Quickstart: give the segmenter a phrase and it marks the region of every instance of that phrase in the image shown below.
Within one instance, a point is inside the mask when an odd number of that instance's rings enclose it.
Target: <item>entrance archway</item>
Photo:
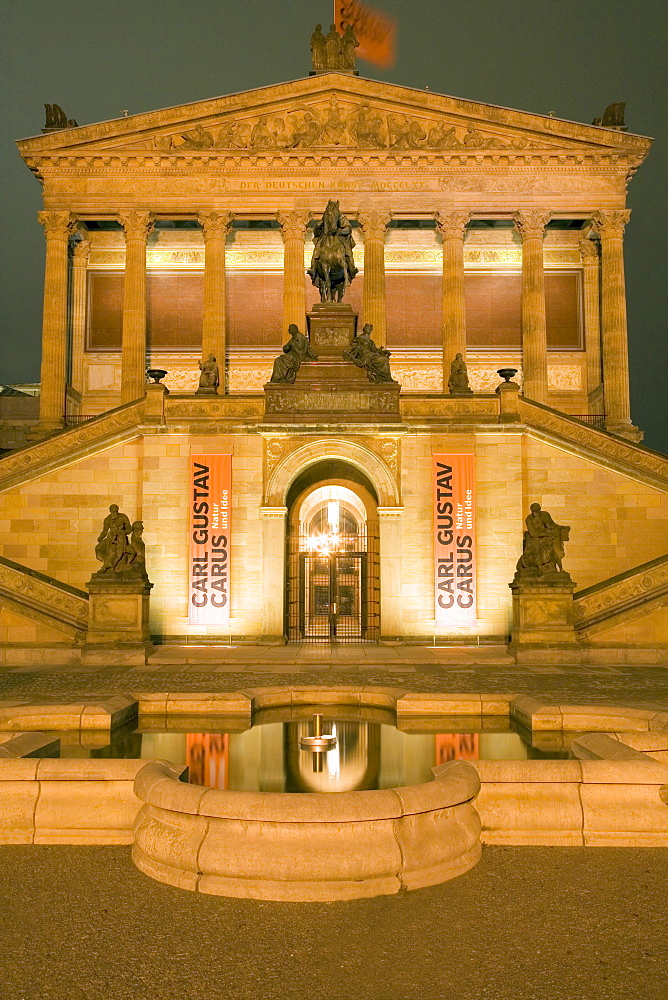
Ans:
[[[287,498],[288,516],[286,572],[285,632],[289,641],[337,643],[376,642],[380,635],[380,611],[377,498],[373,485],[359,469],[337,460],[316,462],[300,474],[290,487]]]

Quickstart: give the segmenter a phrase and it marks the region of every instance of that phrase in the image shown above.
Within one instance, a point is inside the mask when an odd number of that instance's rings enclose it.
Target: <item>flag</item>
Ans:
[[[356,51],[359,57],[382,67],[388,68],[394,64],[394,56],[396,29],[396,19],[358,0],[334,0],[334,13],[336,28],[341,34],[347,24],[351,25],[360,44]]]

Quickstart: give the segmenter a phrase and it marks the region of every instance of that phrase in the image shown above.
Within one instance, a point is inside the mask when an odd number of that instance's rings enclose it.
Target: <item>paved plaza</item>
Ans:
[[[501,646],[428,647],[385,644],[328,646],[309,645],[300,646],[158,647],[146,666],[136,668],[114,667],[23,667],[0,670],[0,698],[25,697],[76,697],[124,692],[224,692],[270,686],[311,685],[389,686],[408,691],[451,693],[514,693],[585,704],[615,703],[638,707],[668,708],[668,663],[657,665],[546,666],[516,665]]]

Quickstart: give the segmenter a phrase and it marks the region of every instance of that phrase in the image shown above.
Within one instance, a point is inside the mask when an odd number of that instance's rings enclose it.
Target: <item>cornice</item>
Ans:
[[[383,82],[328,73],[173,107],[18,140],[18,145],[22,154],[52,150],[68,145],[99,141],[108,137],[121,138],[156,128],[180,127],[185,123],[192,127],[198,124],[206,125],[212,116],[266,107],[271,114],[271,104],[292,99],[326,97],[332,94],[357,100],[372,99],[412,107],[417,112],[444,113],[483,124],[515,127],[541,132],[552,137],[578,141],[625,150],[649,150],[650,138],[532,113],[520,111]]]

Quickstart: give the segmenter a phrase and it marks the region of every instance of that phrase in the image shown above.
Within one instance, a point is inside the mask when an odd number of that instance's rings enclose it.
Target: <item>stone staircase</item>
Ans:
[[[87,627],[88,605],[88,594],[0,556],[0,604],[26,617],[56,629],[72,641],[82,640]]]
[[[668,554],[640,565],[630,570],[574,594],[575,627],[579,638],[586,641],[601,633],[659,608],[668,607]]]

